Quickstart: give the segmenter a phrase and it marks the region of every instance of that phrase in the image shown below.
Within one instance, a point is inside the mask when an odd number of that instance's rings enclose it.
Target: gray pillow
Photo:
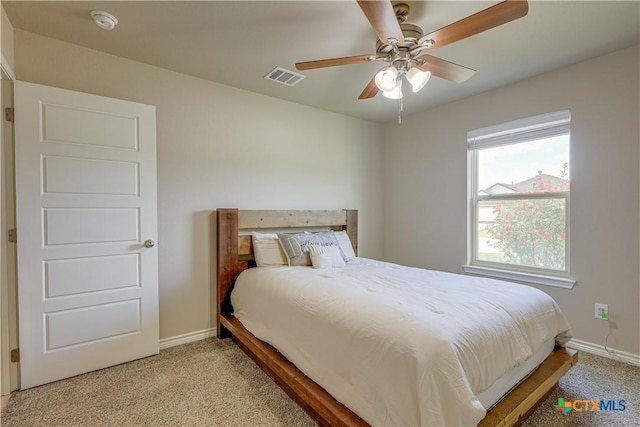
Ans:
[[[336,237],[333,231],[326,231],[328,232],[308,233],[310,232],[286,234],[282,233],[278,233],[279,242],[284,251],[290,266],[312,266],[308,245],[327,246],[336,246],[340,249],[339,245]],[[344,260],[344,254],[340,251],[341,255]]]

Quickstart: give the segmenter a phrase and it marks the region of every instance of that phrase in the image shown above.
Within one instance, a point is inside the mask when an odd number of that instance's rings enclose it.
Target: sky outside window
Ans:
[[[536,176],[540,173],[560,177],[565,163],[569,164],[569,134],[549,138],[479,150],[478,155],[478,191],[483,190],[497,183],[508,184],[515,184]],[[569,169],[565,179],[569,178]]]

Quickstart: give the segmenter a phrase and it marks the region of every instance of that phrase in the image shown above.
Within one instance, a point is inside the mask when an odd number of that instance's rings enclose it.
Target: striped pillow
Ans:
[[[317,269],[326,268],[338,268],[343,267],[346,265],[343,259],[339,248],[337,245],[321,246],[312,244],[308,246],[310,256],[313,267]]]

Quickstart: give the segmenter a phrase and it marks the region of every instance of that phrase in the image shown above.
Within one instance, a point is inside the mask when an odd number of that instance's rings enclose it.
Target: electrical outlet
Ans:
[[[594,315],[596,319],[603,320],[608,320],[609,316],[609,314],[608,305],[606,304],[595,303],[595,311]]]

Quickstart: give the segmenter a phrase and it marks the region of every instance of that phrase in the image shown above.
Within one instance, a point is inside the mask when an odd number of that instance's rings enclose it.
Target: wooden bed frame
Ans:
[[[217,209],[216,214],[217,222],[217,335],[220,339],[229,337],[249,356],[297,403],[321,426],[364,426],[369,425],[300,371],[274,348],[258,339],[245,329],[241,323],[233,317],[233,310],[230,300],[230,295],[237,277],[244,270],[255,266],[251,236],[247,232],[253,230],[316,227],[347,231],[357,255],[357,210],[309,211]],[[493,408],[478,425],[483,427],[519,425],[544,401],[557,386],[559,380],[578,360],[578,352],[559,347],[546,359],[534,373],[521,383]]]

